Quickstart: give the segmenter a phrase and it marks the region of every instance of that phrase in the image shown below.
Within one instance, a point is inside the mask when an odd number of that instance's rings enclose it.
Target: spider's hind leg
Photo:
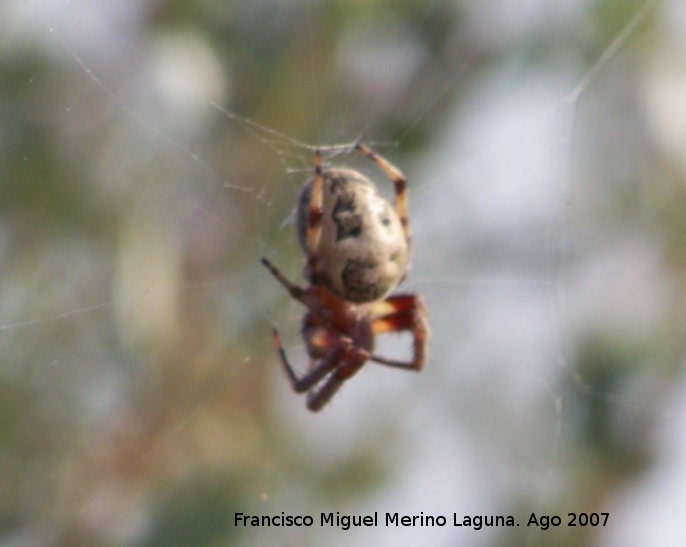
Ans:
[[[314,273],[315,262],[315,254],[318,247],[321,236],[322,229],[321,220],[323,212],[323,181],[322,158],[321,152],[318,148],[315,152],[315,161],[314,174],[310,196],[306,236],[306,249],[309,269],[311,273]]]
[[[407,191],[407,180],[404,174],[398,168],[365,145],[358,142],[354,148],[371,160],[379,167],[394,184],[395,198],[395,206],[396,212],[401,222],[406,239],[410,241],[410,234]]]

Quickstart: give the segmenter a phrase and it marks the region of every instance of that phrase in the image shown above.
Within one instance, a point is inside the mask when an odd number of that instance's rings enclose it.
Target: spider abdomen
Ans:
[[[353,302],[372,302],[385,297],[400,283],[407,273],[409,258],[409,244],[397,213],[370,180],[354,169],[326,169],[322,175],[323,194],[322,199],[321,233],[318,245],[314,252],[314,270],[306,273],[312,283],[322,285],[342,299]],[[297,230],[301,246],[306,252],[306,244],[312,185],[312,180],[304,186],[300,197],[297,215]]]

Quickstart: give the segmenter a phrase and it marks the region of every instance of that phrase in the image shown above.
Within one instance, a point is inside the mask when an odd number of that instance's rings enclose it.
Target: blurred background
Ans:
[[[686,346],[686,5],[678,0],[386,1],[60,0],[0,0],[0,546],[438,545],[679,545],[686,532],[681,514],[686,506],[686,386],[683,369]],[[304,397],[293,393],[278,360],[269,329],[278,325],[293,363],[302,371],[307,364],[299,330],[303,311],[258,263],[266,255],[299,284],[303,263],[290,219],[301,187],[312,169],[312,146],[348,143],[362,137],[407,174],[415,248],[412,270],[402,289],[425,296],[433,329],[428,366],[418,375],[369,364],[316,416],[306,410]],[[446,527],[339,528],[319,525],[320,512],[447,516]],[[315,517],[311,528],[236,528],[233,514],[278,515],[282,513]],[[514,515],[520,527],[453,528],[453,515]],[[362,158],[328,153],[326,163],[360,168],[391,196],[391,184]],[[606,526],[566,526],[569,513],[610,513]],[[379,354],[407,355],[410,340],[390,335],[379,343]],[[560,515],[563,525],[545,531],[525,526],[531,515]]]

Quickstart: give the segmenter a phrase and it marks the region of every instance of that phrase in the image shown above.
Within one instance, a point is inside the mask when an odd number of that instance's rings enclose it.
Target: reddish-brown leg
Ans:
[[[340,389],[344,382],[354,375],[363,365],[369,357],[369,353],[364,350],[349,346],[343,359],[329,376],[318,389],[309,392],[307,399],[307,408],[315,413],[325,406],[336,392]]]
[[[311,290],[303,289],[288,280],[282,272],[267,259],[263,257],[261,261],[265,266],[294,299],[300,302],[321,317],[326,318],[330,316],[331,312],[326,306]]]
[[[413,356],[411,361],[400,361],[386,358],[372,354],[369,359],[388,366],[410,370],[419,371],[423,369],[426,359],[426,348],[430,333],[427,318],[427,311],[423,299],[419,296],[412,294],[400,294],[394,295],[383,301],[371,305],[372,323],[372,328],[374,335],[391,332],[411,331],[413,338]]]
[[[273,328],[273,336],[281,361],[294,389],[297,393],[309,392],[307,398],[307,408],[315,413],[325,406],[334,394],[339,390],[343,383],[360,369],[369,356],[368,352],[352,347],[349,340],[341,338],[337,343],[318,364],[302,377],[298,378],[289,362],[279,336],[278,330]],[[319,382],[323,382],[319,388],[313,389]],[[323,380],[329,372],[329,377]]]
[[[395,195],[395,208],[402,225],[406,239],[410,240],[409,218],[407,200],[407,180],[402,172],[389,162],[362,143],[357,143],[355,148],[370,159],[390,178],[394,185]]]
[[[283,366],[292,384],[294,390],[298,393],[304,393],[312,388],[342,360],[349,345],[341,344],[332,348],[326,356],[320,360],[318,364],[302,377],[298,378],[289,362],[284,348],[283,348],[278,331],[275,327],[272,332],[275,343]]]
[[[315,165],[314,174],[310,196],[308,222],[306,236],[306,251],[309,271],[313,276],[316,271],[315,258],[321,235],[322,228],[321,223],[321,219],[323,211],[323,188],[322,159],[320,150],[315,150]]]

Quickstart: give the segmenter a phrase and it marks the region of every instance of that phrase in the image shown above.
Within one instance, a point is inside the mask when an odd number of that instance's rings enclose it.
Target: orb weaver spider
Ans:
[[[306,289],[292,283],[265,257],[261,261],[292,297],[308,309],[303,319],[302,334],[310,360],[308,372],[298,378],[289,362],[277,329],[273,328],[273,337],[281,361],[295,391],[299,393],[307,392],[307,407],[314,412],[321,410],[345,382],[360,370],[368,360],[388,366],[413,371],[421,371],[425,364],[430,332],[425,304],[421,296],[408,293],[387,296],[406,276],[409,270],[411,241],[407,205],[406,179],[400,170],[363,144],[357,143],[354,148],[371,160],[393,182],[395,191],[395,207],[379,194],[374,184],[358,171],[342,168],[323,168],[321,150],[315,150],[314,177],[303,187],[297,211],[297,229],[299,240],[307,258],[304,274],[310,284]],[[413,338],[412,360],[406,361],[386,358],[373,353],[376,334],[409,331]]]

